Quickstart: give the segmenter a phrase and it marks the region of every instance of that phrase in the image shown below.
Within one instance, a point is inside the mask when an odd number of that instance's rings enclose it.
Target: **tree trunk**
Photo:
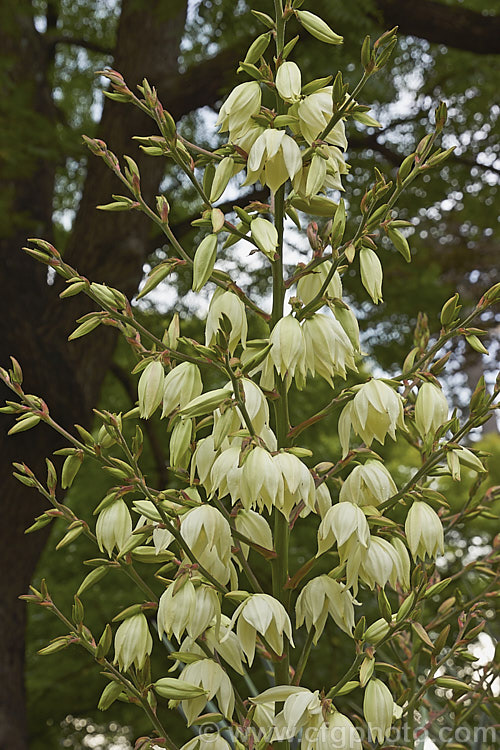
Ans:
[[[55,287],[47,286],[45,269],[19,251],[28,236],[50,237],[54,170],[44,159],[21,162],[22,168],[14,162],[8,174],[11,203],[6,215],[22,212],[26,220],[20,225],[10,226],[3,220],[0,242],[0,256],[4,272],[0,305],[0,364],[8,367],[8,354],[16,355],[23,367],[27,391],[44,397],[54,417],[68,427],[76,423],[88,424],[113,352],[115,337],[109,329],[69,345],[66,339],[77,317],[87,310],[84,298],[59,302]],[[27,538],[23,531],[45,507],[39,497],[11,477],[11,461],[23,461],[44,478],[44,458],[62,445],[59,437],[44,427],[6,439],[3,424],[0,440],[0,488],[3,510],[0,534],[0,567],[4,581],[0,603],[0,639],[3,654],[0,664],[0,747],[12,750],[28,750],[25,708],[24,681],[24,636],[27,606],[16,597],[26,592],[47,535],[39,532]],[[95,211],[94,205],[108,201],[119,185],[100,160],[90,155],[84,191],[66,257],[90,278],[112,284],[131,296],[137,288],[148,250],[149,223],[139,214],[120,214],[120,220]],[[145,76],[156,82],[176,75],[179,44],[184,29],[187,0],[156,0],[141,4],[134,0],[124,0],[119,26],[114,66],[123,73],[132,87]],[[14,0],[3,8],[10,22],[3,24],[2,55],[8,60],[12,95],[21,97],[24,109],[46,126],[55,116],[49,85],[50,59],[33,25],[31,5],[25,0]],[[106,101],[98,135],[120,154],[138,152],[130,137],[151,132],[151,124],[141,112]],[[150,159],[144,171],[143,192],[150,199],[158,190],[163,172],[161,160]],[[138,155],[138,164],[146,162]]]

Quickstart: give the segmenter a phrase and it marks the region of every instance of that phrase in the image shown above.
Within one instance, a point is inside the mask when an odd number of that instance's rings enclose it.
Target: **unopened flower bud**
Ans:
[[[376,253],[370,248],[363,246],[359,251],[361,278],[363,285],[375,304],[382,301],[382,287],[383,273],[380,261]]]
[[[206,696],[206,692],[203,688],[180,679],[167,677],[157,680],[153,685],[155,692],[162,697],[166,699],[175,701],[192,699]]]
[[[430,382],[426,382],[420,387],[415,406],[415,422],[418,430],[422,437],[433,436],[438,428],[448,419],[448,413],[449,409],[447,401],[441,389],[437,386]]]
[[[308,11],[303,11],[297,10],[296,15],[299,21],[306,30],[313,36],[319,40],[329,44],[337,45],[343,43],[343,37],[333,32],[326,22],[314,14]]]
[[[205,415],[219,407],[224,400],[230,397],[230,393],[227,388],[221,388],[201,394],[190,401],[180,410],[180,413],[183,417],[188,418]]]
[[[211,188],[209,200],[212,204],[221,197],[234,173],[234,161],[232,157],[225,157],[217,165]]]
[[[258,217],[252,220],[250,227],[252,239],[253,239],[259,248],[269,259],[274,260],[275,253],[278,242],[278,234],[276,228],[271,222],[261,217]]]
[[[200,291],[212,274],[216,258],[217,246],[217,234],[209,234],[202,240],[195,253],[193,265],[193,275],[192,288],[194,292]]]
[[[138,395],[140,412],[140,416],[147,419],[154,413],[162,401],[164,378],[164,369],[162,364],[158,361],[154,361],[149,363],[143,371],[139,380],[138,387]]]
[[[300,100],[301,92],[301,73],[299,67],[293,62],[285,61],[279,66],[276,76],[276,87],[281,98],[288,102],[292,103]]]
[[[390,630],[390,626],[384,618],[380,618],[369,626],[366,630],[363,636],[363,641],[370,644],[375,645],[381,640],[388,634]]]

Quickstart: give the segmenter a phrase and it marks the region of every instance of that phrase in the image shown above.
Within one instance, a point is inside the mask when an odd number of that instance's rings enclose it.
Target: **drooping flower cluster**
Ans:
[[[372,210],[387,184],[365,195],[361,232],[345,242],[346,213],[343,199],[338,206],[326,193],[343,189],[341,177],[348,172],[346,124],[357,106],[340,80],[321,79],[304,85],[298,64],[288,59],[292,49],[278,51],[274,68],[256,65],[279,25],[257,39],[241,69],[260,78],[236,86],[221,107],[217,123],[229,141],[216,151],[192,155],[183,139],[171,134],[162,119],[162,145],[190,160],[186,172],[206,204],[197,225],[208,230],[193,253],[183,252],[178,262],[192,268],[195,293],[210,282],[218,284],[208,304],[203,344],[181,336],[177,318],[149,352],[137,335],[138,409],[106,420],[90,450],[103,459],[116,484],[97,507],[96,540],[111,560],[99,560],[99,569],[123,568],[138,582],[133,563],[157,563],[155,584],[164,586],[158,600],[133,605],[117,616],[113,664],[106,664],[114,681],[103,695],[121,699],[123,686],[134,685],[133,700],[142,700],[150,689],[182,710],[189,725],[207,723],[201,714],[209,701],[212,719],[265,732],[257,747],[298,737],[302,750],[362,750],[361,738],[350,718],[336,709],[336,697],[359,687],[364,690],[363,713],[373,742],[383,743],[402,710],[375,671],[383,666],[375,649],[409,625],[429,645],[412,608],[420,604],[414,591],[408,595],[412,562],[422,580],[428,573],[418,561],[434,560],[445,550],[442,517],[432,506],[437,494],[417,477],[400,488],[371,446],[404,431],[424,457],[438,445],[453,480],[459,479],[462,466],[481,473],[484,465],[473,451],[445,439],[455,420],[431,367],[423,373],[410,357],[404,370],[412,379],[374,379],[342,389],[339,379],[356,372],[361,348],[358,321],[344,299],[341,274],[357,259],[361,281],[375,305],[382,299],[382,268],[375,245],[379,228],[391,237],[392,203],[378,207],[381,223],[374,223]],[[355,641],[355,674],[333,687],[312,690],[299,686],[310,649],[331,626]],[[272,313],[262,310],[223,270],[214,268],[223,235],[226,249],[243,237],[275,278]],[[138,462],[143,446],[140,428],[128,446],[121,420],[138,414],[143,420],[160,413],[170,437],[167,470],[175,480],[169,488],[153,489]],[[288,259],[282,243],[285,214],[300,227],[299,209],[327,219],[324,227],[310,224],[311,262],[299,264],[289,279],[275,277]],[[338,435],[342,454],[309,466],[312,451],[296,446],[297,435],[329,414],[335,424],[339,402]],[[245,186],[259,182],[271,189],[270,201],[233,208],[241,222],[236,226],[226,219],[219,201],[233,176],[246,169]],[[298,425],[286,400],[318,375],[334,390],[331,403]],[[288,535],[309,514],[317,515],[317,554],[295,569],[288,569]],[[259,657],[274,665],[276,685],[246,702],[235,692],[228,667],[250,684],[247,671]],[[180,675],[151,681],[149,659],[153,646],[149,617],[153,622]],[[343,40],[321,19],[288,3],[286,8],[313,37],[334,45]],[[356,618],[359,590],[377,588],[380,618],[366,628],[363,617]],[[256,554],[271,564],[271,582],[259,580],[251,565]],[[211,735],[203,731],[180,750],[208,750]],[[112,644],[109,627],[94,650],[101,663]],[[102,285],[92,285],[108,306],[114,307],[118,298]],[[168,226],[168,213],[161,195],[158,199],[162,223]],[[213,737],[216,750],[229,750],[225,738]],[[276,98],[276,110],[262,105],[270,91]],[[260,326],[263,339],[249,340],[249,329]],[[358,121],[378,126],[360,107]],[[119,684],[117,672],[129,672],[133,680]],[[208,367],[218,381],[206,391]],[[339,453],[334,431],[326,449]],[[105,451],[110,447],[123,448],[123,459]],[[283,311],[285,288],[291,292],[290,307]],[[303,634],[305,644],[300,656],[293,650]],[[79,630],[79,600],[75,600],[75,621]],[[352,432],[364,445],[353,448]],[[198,183],[198,169],[206,169],[202,183]],[[397,505],[407,518],[390,512]],[[308,631],[294,639],[294,628]],[[383,588],[392,587],[390,602]],[[133,513],[140,517],[133,529]]]

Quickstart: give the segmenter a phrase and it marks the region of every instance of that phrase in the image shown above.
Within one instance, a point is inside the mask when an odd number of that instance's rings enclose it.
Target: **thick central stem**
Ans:
[[[283,316],[284,294],[283,263],[283,246],[285,203],[285,186],[283,185],[276,192],[274,198],[274,222],[278,236],[278,243],[276,251],[276,258],[272,264],[273,292],[273,300],[271,322],[272,329]],[[272,571],[272,580],[273,596],[281,602],[288,611],[289,604],[289,593],[284,587],[288,577],[289,533],[288,520],[275,508],[274,513],[274,543],[277,556],[273,562]],[[286,383],[276,374],[277,389],[280,396],[275,406],[276,414],[276,433],[278,448],[284,448],[287,443],[287,434],[289,430],[288,417],[287,392]],[[276,53],[279,60],[284,46],[284,29],[283,8],[281,0],[274,0],[276,23]],[[283,658],[275,664],[275,681],[276,685],[289,683],[289,649],[287,641],[284,647]],[[283,104],[278,97],[278,111],[282,112]]]

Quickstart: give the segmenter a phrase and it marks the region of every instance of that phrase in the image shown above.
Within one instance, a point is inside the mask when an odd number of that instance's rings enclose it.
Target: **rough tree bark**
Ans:
[[[9,174],[10,211],[25,218],[18,225],[1,228],[0,253],[3,279],[0,312],[1,364],[7,366],[9,353],[22,361],[27,391],[44,396],[56,418],[68,427],[77,422],[87,425],[113,351],[114,337],[110,331],[93,342],[72,346],[65,341],[77,317],[86,311],[79,297],[68,304],[59,304],[54,287],[47,286],[45,270],[19,252],[28,235],[50,237],[54,168],[41,157],[20,173],[13,168]],[[46,538],[44,534],[35,534],[27,540],[23,531],[43,509],[37,495],[11,478],[11,461],[23,460],[40,474],[44,474],[44,457],[60,446],[58,438],[45,428],[6,439],[3,424],[0,439],[0,491],[3,521],[0,533],[0,568],[3,580],[0,602],[0,641],[3,655],[0,661],[0,748],[26,750],[28,746],[25,711],[23,666],[26,605],[16,598],[26,591]],[[104,280],[132,295],[137,288],[147,250],[148,223],[138,214],[122,214],[119,222],[95,211],[95,204],[109,201],[109,195],[117,189],[116,181],[99,159],[90,157],[85,187],[66,258],[91,278]],[[185,23],[187,0],[150,1],[141,5],[134,0],[124,0],[118,32],[114,64],[133,86],[144,75],[157,82],[176,74],[179,45]],[[50,88],[50,58],[34,28],[30,2],[16,0],[9,9],[10,23],[2,26],[2,50],[9,65],[8,74],[13,89],[26,108],[53,122],[55,117]],[[119,153],[130,152],[130,136],[150,132],[150,124],[140,112],[127,110],[106,101],[98,135]],[[162,176],[162,165],[151,159],[144,173],[143,189],[146,196],[155,196]]]

